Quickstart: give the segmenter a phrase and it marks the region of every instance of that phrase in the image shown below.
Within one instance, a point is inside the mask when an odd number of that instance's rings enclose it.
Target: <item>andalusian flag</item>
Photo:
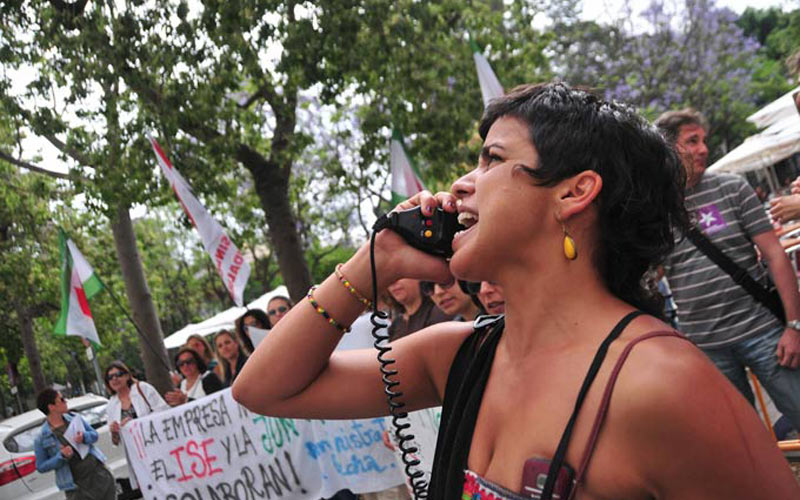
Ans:
[[[392,199],[392,204],[395,205],[409,198],[415,194],[425,189],[418,171],[408,156],[403,145],[403,137],[398,131],[394,130],[392,135],[391,148],[391,167],[392,181],[391,185]]]
[[[473,51],[473,58],[475,62],[484,105],[486,107],[492,99],[502,96],[504,92],[503,88],[493,71],[489,63],[480,50],[477,44],[471,40],[470,45]]]
[[[61,279],[61,289],[62,293],[61,312],[54,333],[58,335],[67,335],[84,337],[97,345],[101,345],[92,317],[88,303],[89,299],[102,290],[103,285],[74,243],[61,229],[59,234],[60,252],[62,262]]]

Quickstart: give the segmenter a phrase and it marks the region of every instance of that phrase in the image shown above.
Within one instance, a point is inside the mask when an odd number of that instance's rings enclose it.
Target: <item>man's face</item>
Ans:
[[[676,144],[676,149],[681,156],[685,168],[687,173],[687,180],[690,185],[696,183],[700,176],[707,166],[708,153],[708,149],[706,145],[706,132],[700,125],[692,124],[680,126]]]

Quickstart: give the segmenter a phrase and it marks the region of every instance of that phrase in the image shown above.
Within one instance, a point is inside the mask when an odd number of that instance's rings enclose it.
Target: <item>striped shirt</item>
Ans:
[[[741,340],[759,335],[780,327],[780,322],[727,274],[696,247],[687,237],[676,244],[676,248],[665,262],[664,269],[677,306],[679,329],[699,347],[711,349],[724,347]],[[698,184],[686,192],[686,206],[698,228],[721,250],[740,267],[745,268],[756,281],[765,286],[768,282],[766,269],[757,259],[752,237],[773,229],[764,209],[753,190],[744,178],[736,175],[705,173]]]

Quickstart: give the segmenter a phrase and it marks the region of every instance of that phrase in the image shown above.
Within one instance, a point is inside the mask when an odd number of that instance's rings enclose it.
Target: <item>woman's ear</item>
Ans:
[[[582,213],[597,197],[602,189],[602,177],[596,172],[592,170],[585,170],[568,179],[563,180],[557,189],[560,221],[566,221],[573,216]]]

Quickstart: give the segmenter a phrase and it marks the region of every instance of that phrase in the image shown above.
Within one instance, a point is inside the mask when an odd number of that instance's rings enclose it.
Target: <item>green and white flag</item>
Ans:
[[[403,145],[403,137],[398,131],[394,130],[392,135],[391,148],[391,167],[392,181],[391,185],[392,199],[392,204],[395,205],[409,198],[415,194],[425,189],[418,170],[408,156]]]
[[[83,337],[100,346],[99,337],[96,330],[88,303],[88,300],[102,290],[103,285],[89,264],[73,242],[61,229],[59,235],[60,253],[62,262],[61,277],[61,287],[62,295],[60,315],[54,331],[58,335],[66,335]]]
[[[489,63],[480,50],[477,44],[471,40],[470,45],[473,51],[473,58],[475,62],[481,91],[484,104],[486,108],[492,99],[502,96],[504,92],[503,88],[492,69]]]

